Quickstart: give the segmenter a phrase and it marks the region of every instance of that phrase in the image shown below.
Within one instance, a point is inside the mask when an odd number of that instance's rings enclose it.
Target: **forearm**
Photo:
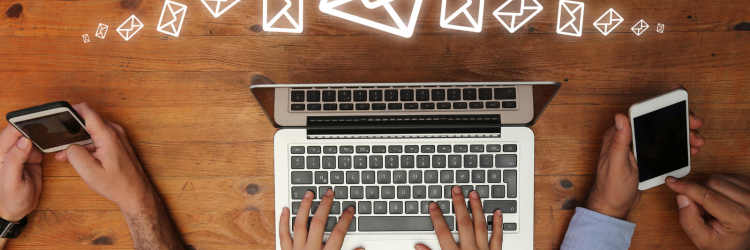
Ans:
[[[8,240],[7,238],[0,238],[0,250],[4,249],[5,246]]]
[[[163,204],[155,190],[144,196],[143,201],[133,208],[123,209],[122,211],[128,224],[134,244],[134,249],[184,249],[179,239]]]
[[[561,250],[596,249],[611,249],[616,250],[620,249],[625,250],[629,248],[634,230],[636,224],[621,220],[583,208],[578,207],[569,227],[561,246]]]

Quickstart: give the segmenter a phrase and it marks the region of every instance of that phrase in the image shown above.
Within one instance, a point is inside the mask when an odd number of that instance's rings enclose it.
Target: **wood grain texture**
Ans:
[[[179,1],[189,7],[180,38],[155,32],[163,0],[90,0],[84,1],[16,0],[0,2],[0,87],[0,113],[57,100],[91,103],[105,118],[124,126],[150,179],[161,194],[185,245],[190,249],[274,249],[273,192],[273,128],[248,90],[252,75],[264,75],[279,83],[502,81],[561,81],[562,89],[533,128],[536,137],[535,196],[535,249],[558,249],[576,206],[583,204],[593,180],[603,133],[613,125],[613,115],[627,110],[631,104],[666,91],[674,84],[684,84],[690,92],[690,108],[706,122],[700,133],[709,140],[700,155],[692,158],[691,180],[702,181],[712,172],[729,172],[750,175],[750,47],[750,6],[744,0],[586,1],[583,37],[555,35],[557,0],[540,0],[545,10],[514,34],[509,34],[491,14],[504,0],[486,0],[483,31],[477,34],[439,28],[440,0],[424,2],[413,38],[404,39],[319,12],[316,1],[305,1],[304,33],[296,34],[262,32],[262,1],[243,1],[219,18],[213,18],[199,1]],[[44,188],[40,204],[32,214],[26,232],[18,239],[9,241],[9,249],[127,249],[133,246],[125,221],[115,205],[89,189],[68,163],[59,163],[49,154],[44,161]],[[644,192],[640,203],[627,219],[637,224],[632,249],[693,249],[693,245],[679,226],[675,194],[662,186]],[[609,8],[615,8],[626,21],[605,38],[591,24]],[[147,26],[126,43],[114,30],[133,13]],[[638,37],[629,28],[642,18],[653,27]],[[110,26],[106,39],[93,37],[99,22]],[[655,33],[656,23],[666,23],[665,34]],[[81,43],[81,34],[90,34],[92,43]]]

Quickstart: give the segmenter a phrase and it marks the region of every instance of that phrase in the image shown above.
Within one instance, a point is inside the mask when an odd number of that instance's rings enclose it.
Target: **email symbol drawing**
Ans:
[[[510,33],[514,33],[516,31],[539,13],[543,10],[543,6],[536,0],[508,0],[492,13]]]
[[[95,36],[100,38],[104,39],[108,30],[108,26],[104,24],[100,23],[96,31]]]
[[[208,9],[212,15],[216,18],[217,18],[223,14],[232,7],[239,2],[241,1],[239,0],[201,0],[201,1]],[[215,6],[213,6],[213,4],[214,3],[210,4],[207,2],[215,2]],[[230,3],[228,4],[221,5],[224,3]]]
[[[82,35],[84,43],[86,43],[90,42],[88,34],[83,34],[85,35]]]
[[[141,30],[144,26],[140,21],[135,15],[132,15],[131,17],[127,19],[124,23],[117,28],[116,31],[127,41],[132,38],[135,34]]]
[[[660,33],[664,33],[664,31],[665,25],[660,23],[658,23],[657,26],[657,32]]]
[[[645,32],[645,30],[649,28],[649,26],[645,21],[641,20],[635,25],[630,29],[639,36],[643,33]]]
[[[303,29],[302,23],[303,19],[303,0],[299,0],[298,7],[298,16],[295,22],[295,18],[290,15],[289,10],[292,6],[291,0],[284,0],[285,4],[283,8],[268,21],[268,0],[263,0],[263,29],[266,31],[278,32],[301,33]],[[274,26],[283,16],[284,20],[291,24],[294,27],[290,28]]]
[[[478,12],[476,20],[475,19],[468,10],[469,7],[475,7],[471,5],[473,4],[473,0],[463,0],[467,2],[459,8],[449,16],[446,19],[446,8],[448,0],[442,0],[442,4],[440,22],[440,26],[444,28],[453,29],[472,32],[481,32],[482,28],[482,24],[484,9],[484,0],[479,0],[478,7]],[[470,26],[451,24],[458,16],[462,16],[463,18],[468,19]]]
[[[162,11],[160,19],[157,27],[157,31],[173,36],[178,37],[181,29],[182,24],[184,20],[186,13],[187,6],[173,1],[167,0]],[[165,14],[169,13],[168,17],[167,17],[165,21]],[[179,24],[175,25],[179,20]]]
[[[604,15],[594,22],[594,25],[600,32],[606,36],[619,25],[625,20],[614,10],[610,8]]]
[[[321,0],[319,8],[322,12],[328,14],[383,31],[407,38],[412,37],[421,5],[423,0],[376,0],[372,1],[368,0]],[[384,12],[388,14],[391,20],[387,20],[396,24],[395,26],[381,23],[347,13],[336,8],[346,5],[349,3],[356,4],[370,11],[375,12]],[[414,1],[414,5],[411,9],[411,13],[406,24],[390,3],[394,1],[399,1],[399,3],[410,3],[410,1]],[[361,5],[357,4],[361,2]]]
[[[561,0],[559,3],[558,17],[557,28],[557,33],[560,34],[581,37],[583,29],[584,3],[580,2],[565,0]],[[561,20],[569,20],[563,24],[562,24]],[[578,24],[576,27],[576,22]]]

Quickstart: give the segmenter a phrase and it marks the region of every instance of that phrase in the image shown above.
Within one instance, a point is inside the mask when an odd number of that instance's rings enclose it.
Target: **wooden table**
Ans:
[[[164,0],[89,0],[83,1],[11,0],[0,3],[5,15],[0,16],[0,113],[52,101],[89,102],[108,119],[124,126],[152,182],[164,198],[175,225],[188,249],[274,249],[273,137],[275,130],[247,89],[252,75],[261,74],[279,83],[498,81],[557,81],[563,83],[559,93],[533,129],[536,135],[535,198],[535,248],[558,249],[575,208],[584,202],[592,181],[604,131],[612,125],[615,112],[627,112],[629,105],[668,90],[674,84],[684,84],[690,92],[690,108],[707,122],[701,132],[709,142],[693,160],[692,180],[703,180],[712,172],[750,173],[750,86],[750,4],[745,0],[585,1],[584,35],[576,37],[555,34],[558,1],[540,0],[545,9],[515,34],[509,34],[491,14],[505,0],[486,0],[484,29],[480,34],[439,28],[440,0],[424,1],[413,38],[402,38],[319,12],[316,1],[305,1],[303,34],[268,33],[262,31],[262,1],[244,0],[217,19],[197,0],[176,0],[189,7],[180,37],[168,36],[155,31]],[[128,228],[117,206],[89,189],[68,163],[56,163],[50,154],[44,161],[44,192],[23,236],[8,243],[12,249],[133,248]],[[694,247],[679,225],[675,194],[663,186],[646,191],[638,207],[628,217],[637,224],[632,247],[644,249],[668,248],[685,249]],[[600,34],[591,24],[610,8],[615,8],[626,21],[607,37]],[[126,43],[114,30],[133,13],[147,26]],[[642,18],[652,27],[638,37],[629,28]],[[99,22],[110,26],[105,40],[93,36]],[[666,23],[666,33],[656,33],[656,23]],[[84,44],[80,35],[88,33],[92,42]]]

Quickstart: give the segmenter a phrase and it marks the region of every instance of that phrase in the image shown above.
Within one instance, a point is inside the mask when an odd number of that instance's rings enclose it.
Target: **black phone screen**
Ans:
[[[82,126],[72,115],[69,111],[59,113],[14,123],[21,130],[34,142],[43,149],[48,149],[73,143],[86,140],[91,139],[89,134]]]
[[[639,170],[639,181],[642,182],[685,167],[689,165],[689,152],[687,131],[688,127],[686,114],[687,104],[685,100],[637,117],[633,119],[635,135],[635,140],[637,159]]]

